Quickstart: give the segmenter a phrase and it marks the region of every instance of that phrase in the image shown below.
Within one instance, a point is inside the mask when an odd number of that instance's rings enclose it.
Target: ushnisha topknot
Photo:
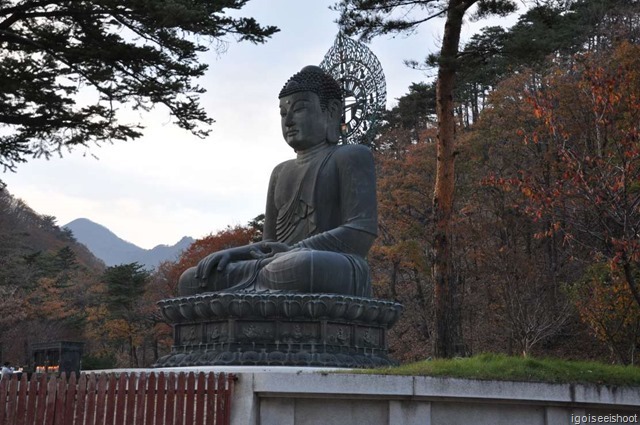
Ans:
[[[285,84],[279,94],[278,99],[298,92],[306,91],[310,91],[314,93],[319,97],[322,110],[325,110],[330,100],[338,100],[342,103],[342,91],[339,85],[334,78],[317,66],[310,65],[304,67],[302,70],[292,76]]]

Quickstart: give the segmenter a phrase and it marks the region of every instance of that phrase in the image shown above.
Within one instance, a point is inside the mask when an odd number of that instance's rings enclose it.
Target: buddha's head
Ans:
[[[307,66],[291,77],[284,86],[279,95],[282,132],[285,139],[289,145],[297,151],[303,151],[323,143],[337,143],[339,139],[339,132],[342,115],[342,98],[340,86],[332,77],[316,66]]]

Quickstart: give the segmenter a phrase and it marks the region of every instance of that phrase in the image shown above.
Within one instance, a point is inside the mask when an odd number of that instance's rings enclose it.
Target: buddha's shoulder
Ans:
[[[348,160],[346,161],[357,159],[367,159],[372,158],[372,153],[370,148],[366,146],[357,144],[349,144],[345,145],[341,145],[337,147],[334,156],[337,160]]]
[[[295,163],[295,159],[290,159],[282,162],[275,166],[273,170],[275,172],[281,170],[291,164],[293,164]]]
[[[272,179],[277,177],[281,172],[284,167],[285,167],[287,162],[289,162],[289,160],[288,160],[280,163],[273,168],[271,173],[271,177]]]

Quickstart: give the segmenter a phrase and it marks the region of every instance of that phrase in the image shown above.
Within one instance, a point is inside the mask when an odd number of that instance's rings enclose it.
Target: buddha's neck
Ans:
[[[324,143],[317,145],[305,150],[301,151],[296,151],[297,156],[295,161],[299,163],[304,163],[309,162],[313,160],[324,152],[332,147],[332,145],[328,143]]]

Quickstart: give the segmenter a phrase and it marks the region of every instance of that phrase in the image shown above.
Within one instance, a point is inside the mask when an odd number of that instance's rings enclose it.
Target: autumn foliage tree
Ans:
[[[402,303],[405,309],[398,324],[392,328],[390,335],[390,348],[395,358],[408,361],[423,358],[430,354],[430,343],[433,333],[432,321],[433,309],[433,280],[431,274],[431,259],[425,252],[430,252],[432,228],[432,200],[431,195],[435,166],[435,146],[431,143],[419,142],[415,144],[400,143],[395,149],[382,150],[376,154],[378,173],[378,192],[379,234],[368,256],[375,296],[395,300]],[[403,131],[407,141],[412,139],[413,130],[411,125]],[[388,132],[395,136],[402,134],[399,128],[389,128]]]
[[[535,118],[535,106],[526,100],[524,93],[546,93],[544,76],[550,67],[560,74],[567,73],[574,62],[571,52],[604,50],[612,40],[601,22],[634,20],[618,15],[615,1],[606,1],[596,11],[586,2],[576,2],[566,6],[541,4],[520,17],[519,23],[510,30],[487,28],[462,48],[457,63],[461,85],[457,86],[455,117],[459,124],[457,139],[456,200],[450,217],[451,265],[457,277],[454,287],[459,297],[460,317],[457,321],[468,335],[464,342],[469,351],[500,348],[512,352],[528,354],[544,346],[556,344],[575,320],[566,292],[567,285],[578,280],[585,268],[570,258],[577,256],[586,257],[580,247],[564,245],[563,234],[557,231],[542,238],[552,226],[552,218],[532,216],[526,209],[527,195],[510,184],[521,176],[522,170],[544,182],[553,176],[553,157],[548,143],[521,144],[524,135],[545,132],[544,123]],[[393,287],[407,289],[389,276],[407,276],[393,271],[414,262],[405,260],[412,251],[393,240],[407,238],[400,217],[419,226],[420,220],[406,213],[412,209],[396,200],[402,198],[414,205],[418,202],[402,194],[416,188],[417,175],[429,182],[434,170],[424,164],[422,169],[409,165],[420,162],[401,155],[436,155],[427,149],[414,149],[416,144],[436,140],[433,136],[418,139],[417,134],[429,134],[429,122],[411,121],[423,127],[421,132],[416,125],[410,134],[403,130],[403,118],[412,116],[405,108],[398,119],[390,111],[388,124],[378,138],[377,148],[386,158],[380,159],[379,184],[384,187],[380,194],[381,238],[370,257],[371,262],[383,261],[381,282],[391,282]],[[380,18],[361,23],[375,28],[384,21],[391,30],[394,22],[382,20],[384,13],[398,11],[391,6],[400,3],[386,2],[390,7],[383,10],[372,3],[367,3]],[[412,241],[423,244],[422,264],[430,265],[435,259],[433,241],[417,239],[415,231]],[[418,93],[400,99],[396,112]],[[413,321],[406,329],[429,329]],[[558,95],[571,99],[573,87]],[[409,292],[409,306],[417,299],[414,292]],[[382,207],[387,199],[394,199],[390,209]],[[431,278],[423,279],[426,288],[432,288]],[[437,66],[439,57],[431,57],[431,64]],[[428,332],[421,335],[428,340],[434,336]],[[527,47],[535,39],[535,51]],[[401,298],[406,294],[386,291]]]
[[[640,309],[640,291],[638,285],[640,257],[640,144],[638,124],[640,120],[640,75],[638,71],[640,50],[637,45],[623,42],[613,48],[585,53],[577,56],[570,70],[560,67],[553,68],[528,95],[525,100],[531,105],[535,126],[521,131],[525,143],[543,154],[544,162],[541,168],[519,170],[518,175],[502,183],[519,191],[525,197],[520,208],[543,225],[535,237],[542,239],[560,239],[575,260],[589,264],[585,271],[589,277],[574,281],[577,306],[581,316],[592,328],[597,337],[606,343],[617,360],[631,362],[637,341],[636,324],[630,324]],[[619,342],[625,339],[631,342],[631,348],[622,349]],[[609,272],[601,270],[605,264]]]
[[[169,349],[173,341],[170,327],[160,315],[155,303],[160,300],[177,296],[177,285],[180,275],[188,268],[196,265],[203,258],[210,253],[233,247],[245,245],[254,241],[261,236],[261,223],[264,217],[260,215],[244,226],[236,225],[211,234],[194,242],[180,256],[176,261],[168,261],[161,263],[152,276],[145,295],[145,305],[147,306],[145,316],[153,327],[151,333],[155,360]]]
[[[469,239],[476,274],[486,267],[494,267],[494,273],[485,275],[484,281],[493,283],[489,307],[493,304],[501,314],[493,316],[517,334],[523,329],[562,332],[562,324],[570,321],[565,303],[568,293],[581,318],[608,347],[614,360],[628,362],[634,345],[621,348],[620,341],[635,341],[634,327],[629,324],[636,313],[637,303],[634,293],[638,262],[634,257],[637,243],[638,199],[635,187],[638,183],[637,157],[638,87],[636,68],[637,46],[619,42],[615,48],[596,49],[562,60],[555,58],[548,70],[525,70],[503,81],[492,94],[491,107],[483,111],[481,118],[468,135],[470,145],[461,154],[471,153],[477,162],[474,171],[483,181],[462,211],[469,216],[469,230],[477,235]],[[545,300],[543,320],[535,320],[534,307]],[[530,318],[524,322],[512,313],[524,314]],[[482,238],[482,245],[476,247],[475,238]],[[522,327],[527,322],[536,326]]]
[[[143,313],[147,310],[143,297],[148,286],[150,275],[142,266],[136,263],[129,263],[110,267],[106,269],[99,284],[91,288],[92,300],[87,309],[85,336],[90,343],[90,348],[98,357],[113,356],[116,360],[118,366],[139,367],[144,366],[144,355],[146,335],[150,334],[151,325]]]
[[[638,125],[640,118],[640,76],[638,72],[640,48],[635,44],[623,43],[610,53],[588,54],[581,56],[571,73],[555,72],[548,77],[545,90],[532,93],[529,100],[533,104],[535,117],[544,124],[542,131],[525,135],[527,143],[548,145],[549,174],[544,180],[523,171],[515,184],[528,198],[528,211],[537,216],[551,218],[547,233],[560,232],[567,243],[583,247],[590,258],[598,262],[608,262],[613,269],[621,268],[628,289],[640,308],[640,292],[635,274],[640,262],[640,132]]]
[[[629,288],[621,268],[613,269],[607,264],[597,263],[588,268],[583,278],[573,284],[570,292],[577,308],[581,319],[589,326],[595,336],[606,345],[613,360],[623,364],[638,364],[638,351],[640,347],[640,311]]]
[[[3,357],[17,365],[28,362],[28,348],[32,343],[59,340],[80,340],[83,333],[84,310],[88,288],[94,284],[104,267],[98,259],[91,255],[86,247],[77,243],[69,232],[57,226],[55,217],[38,214],[23,201],[13,196],[6,190],[0,188],[0,343]]]
[[[160,265],[158,276],[162,275],[164,297],[177,296],[177,283],[180,276],[187,268],[197,265],[199,261],[209,254],[225,249],[248,244],[255,240],[255,239],[260,230],[250,225],[243,226],[237,225],[232,227],[230,226],[222,230],[197,240],[186,249],[175,262],[166,262]]]
[[[541,239],[535,236],[546,228],[544,222],[536,221],[522,209],[527,197],[506,182],[516,178],[523,169],[540,178],[545,175],[547,153],[541,146],[522,143],[523,130],[533,131],[539,127],[533,115],[533,106],[525,101],[524,91],[539,89],[540,75],[531,69],[517,73],[501,82],[488,98],[489,106],[483,110],[478,121],[460,137],[460,157],[465,160],[461,164],[458,182],[459,203],[455,229],[458,242],[461,272],[465,279],[467,290],[463,315],[466,319],[467,344],[473,351],[491,349],[499,346],[511,354],[531,354],[542,344],[546,344],[561,332],[571,316],[569,302],[563,292],[563,285],[577,276],[568,261],[569,253],[561,249],[561,241],[553,237]]]
[[[438,57],[435,106],[437,121],[435,177],[433,195],[433,236],[432,251],[433,255],[432,270],[434,282],[434,354],[439,357],[452,357],[464,351],[461,330],[461,300],[459,284],[460,280],[454,268],[452,252],[452,229],[455,177],[455,136],[456,130],[454,93],[457,70],[459,66],[458,57],[463,20],[473,6],[477,6],[474,16],[483,17],[492,14],[505,15],[515,11],[515,4],[510,0],[451,0],[444,2],[429,0],[407,2],[403,0],[342,0],[335,6],[342,13],[339,22],[348,34],[360,34],[363,39],[368,40],[377,35],[412,31],[425,22],[438,17],[445,17],[445,22],[440,51]]]
[[[11,341],[9,353],[12,357],[33,343],[57,340],[78,340],[82,338],[84,315],[84,297],[87,287],[94,282],[94,274],[78,261],[75,253],[68,245],[56,251],[32,253],[24,256],[23,274],[13,287],[14,291],[6,299],[8,308],[2,311],[8,320],[3,328],[3,336]],[[19,357],[22,362],[25,355]]]

